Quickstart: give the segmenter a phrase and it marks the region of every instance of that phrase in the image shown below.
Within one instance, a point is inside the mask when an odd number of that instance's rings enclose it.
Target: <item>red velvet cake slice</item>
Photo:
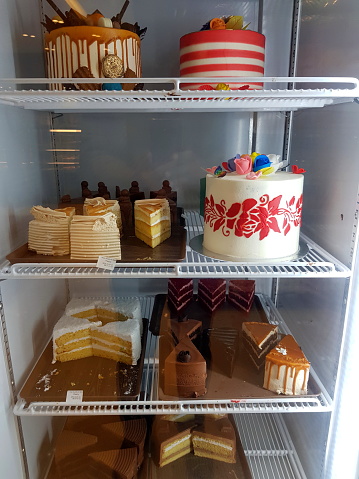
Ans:
[[[191,300],[193,296],[193,279],[174,278],[176,279],[168,279],[168,304],[177,314],[181,314],[185,308]]]
[[[198,285],[198,298],[201,303],[208,309],[213,312],[225,301],[226,297],[226,281],[223,279],[200,279]]]
[[[230,280],[229,282],[228,301],[247,312],[249,312],[253,303],[255,290],[255,280]]]

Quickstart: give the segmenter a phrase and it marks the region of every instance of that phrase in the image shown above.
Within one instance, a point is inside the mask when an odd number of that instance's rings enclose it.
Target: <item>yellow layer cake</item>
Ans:
[[[155,247],[171,236],[171,224],[169,202],[165,199],[150,199],[148,200],[139,200],[135,202],[134,215],[135,213],[135,236],[153,248]]]
[[[138,298],[129,298],[113,301],[75,298],[68,303],[64,315],[55,326],[53,334],[53,359],[62,362],[93,356],[108,358],[128,364],[136,364],[141,352],[142,318],[140,303]]]

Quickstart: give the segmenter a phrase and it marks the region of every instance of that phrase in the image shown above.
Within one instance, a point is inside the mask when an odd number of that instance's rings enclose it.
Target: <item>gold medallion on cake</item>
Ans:
[[[102,69],[105,76],[105,77],[110,78],[118,78],[123,77],[124,73],[123,61],[116,55],[114,54],[107,54],[102,60]]]

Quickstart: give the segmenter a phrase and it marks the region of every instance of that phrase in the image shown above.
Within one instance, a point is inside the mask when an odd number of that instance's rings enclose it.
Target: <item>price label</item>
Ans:
[[[83,390],[70,390],[68,391],[67,392],[66,399],[66,403],[74,404],[81,403],[82,403],[83,395]]]
[[[101,268],[106,270],[113,271],[115,267],[116,263],[116,259],[111,258],[103,256],[99,256],[97,263],[97,268]]]

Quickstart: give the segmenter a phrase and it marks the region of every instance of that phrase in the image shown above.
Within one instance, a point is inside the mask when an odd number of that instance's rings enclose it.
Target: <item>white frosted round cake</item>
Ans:
[[[284,260],[292,258],[298,253],[302,206],[303,175],[286,172],[280,172],[267,176],[261,176],[256,179],[249,179],[244,175],[239,175],[235,172],[231,172],[222,177],[207,174],[206,181],[206,194],[204,210],[204,235],[203,248],[205,254],[223,259],[232,259],[241,261]]]

